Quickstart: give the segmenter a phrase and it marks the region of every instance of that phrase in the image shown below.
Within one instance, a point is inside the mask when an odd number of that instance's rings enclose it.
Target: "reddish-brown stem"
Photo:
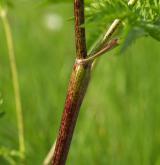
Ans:
[[[80,58],[85,58],[87,55],[86,45],[85,28],[81,25],[84,25],[84,0],[74,0],[74,7],[75,23],[75,32],[76,48],[76,54],[77,58],[82,59]]]
[[[92,64],[79,64],[75,63],[72,72],[69,85],[65,104],[64,111],[62,117],[60,128],[58,136],[54,153],[53,158],[51,164],[54,165],[65,165],[65,164],[69,150],[70,145],[72,138],[77,119],[81,104],[85,95],[88,85],[90,79],[91,65]],[[87,56],[86,43],[85,35],[85,31],[84,27],[80,26],[84,24],[84,0],[75,0],[74,3],[75,23],[75,29],[76,49],[76,58],[79,59],[83,59]]]
[[[75,24],[75,29],[76,51],[76,61],[73,67],[67,94],[64,110],[62,117],[60,128],[53,157],[52,161],[51,162],[52,165],[65,165],[69,149],[77,119],[79,111],[89,83],[91,73],[91,69],[92,63],[96,57],[97,57],[108,51],[118,45],[118,44],[117,40],[112,40],[114,41],[109,42],[112,36],[115,31],[119,26],[121,24],[121,20],[120,19],[116,19],[100,42],[96,45],[89,55],[89,57],[87,57],[86,43],[85,32],[85,28],[81,25],[84,25],[84,0],[74,0],[74,4]],[[131,6],[134,3],[132,2]]]
[[[73,133],[81,104],[82,102],[87,89],[90,78],[91,66],[87,64],[88,65],[81,65],[75,64],[73,68],[73,69],[70,82],[69,85],[64,111],[62,117],[61,125],[55,149],[54,156],[52,161],[52,165],[64,165],[66,161],[70,145]]]

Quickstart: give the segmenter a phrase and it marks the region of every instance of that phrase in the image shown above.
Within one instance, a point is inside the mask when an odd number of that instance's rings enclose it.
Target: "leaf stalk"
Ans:
[[[6,37],[7,44],[8,50],[9,59],[12,76],[13,88],[14,88],[15,104],[16,108],[17,124],[18,128],[19,144],[19,150],[21,157],[22,160],[24,160],[25,156],[25,147],[24,134],[23,117],[22,108],[20,92],[20,88],[18,78],[18,74],[16,62],[14,48],[13,40],[12,35],[11,28],[7,17],[7,13],[5,9],[3,8],[2,7],[0,3],[0,15],[4,29]]]

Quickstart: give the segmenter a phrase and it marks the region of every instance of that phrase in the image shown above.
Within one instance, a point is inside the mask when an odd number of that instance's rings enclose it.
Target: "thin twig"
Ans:
[[[98,57],[102,55],[107,52],[108,52],[119,45],[118,39],[114,39],[105,46],[104,47],[104,48],[99,51],[91,56],[87,57],[89,58],[83,59],[77,59],[76,62],[78,64],[86,64],[90,62],[92,62]]]
[[[121,20],[119,19],[115,19],[113,22],[101,38],[98,42],[89,53],[89,56],[92,56],[98,52],[105,47],[103,46],[106,45],[110,40],[112,36],[118,28],[121,23]]]
[[[19,140],[19,149],[21,156],[22,159],[24,159],[25,151],[24,132],[23,121],[23,117],[21,101],[20,90],[18,78],[17,66],[16,65],[15,54],[14,50],[12,34],[11,30],[7,17],[6,10],[4,9],[0,6],[0,16],[2,20],[3,25],[5,32],[7,43],[9,59],[12,76],[13,85],[15,98],[16,113],[17,119],[18,132]]]
[[[89,53],[89,57],[95,56],[95,54],[97,54],[99,52],[103,51],[105,44],[106,46],[111,39],[116,30],[118,29],[121,23],[121,20],[119,19],[115,19],[111,25],[110,26],[108,30],[104,34],[98,42],[93,48],[94,49],[91,49]],[[95,65],[97,60],[95,59],[92,64],[92,69],[93,69]]]

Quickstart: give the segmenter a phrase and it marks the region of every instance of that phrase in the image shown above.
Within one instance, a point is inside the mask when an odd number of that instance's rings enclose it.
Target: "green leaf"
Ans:
[[[154,24],[146,24],[145,27],[146,31],[148,32],[150,36],[159,41],[160,41],[160,25]]]
[[[95,39],[95,31],[97,32],[101,31],[102,27],[104,30],[105,28],[110,26],[113,20],[117,18],[122,19],[123,19],[123,26],[121,27],[125,27],[122,32],[118,37],[123,38],[124,38],[125,42],[124,41],[123,49],[125,49],[133,42],[138,38],[147,34],[152,37],[159,41],[160,39],[160,22],[159,24],[155,23],[157,21],[156,20],[160,19],[160,1],[158,0],[154,0],[137,1],[137,2],[133,8],[131,8],[126,4],[128,4],[128,0],[117,0],[113,2],[112,0],[91,0],[93,1],[89,3],[86,8],[86,24],[92,24],[94,25],[94,29],[88,29],[90,35],[89,37],[89,41],[94,41]],[[135,30],[136,28],[140,30]]]
[[[132,29],[128,30],[128,32],[125,37],[125,39],[120,49],[120,53],[122,53],[127,50],[127,48],[135,42],[138,38],[142,37],[147,36],[147,33],[141,28],[136,27],[134,28],[130,28]]]

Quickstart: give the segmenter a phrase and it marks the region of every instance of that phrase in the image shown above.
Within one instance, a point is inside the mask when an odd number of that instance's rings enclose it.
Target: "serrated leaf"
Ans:
[[[93,41],[95,39],[94,36],[95,31],[99,31],[103,27],[109,26],[113,20],[117,18],[125,20],[124,21],[123,27],[125,27],[125,28],[119,37],[124,37],[125,32],[129,34],[126,36],[125,34],[126,39],[122,49],[124,49],[130,45],[130,43],[134,42],[135,38],[138,38],[142,35],[137,34],[137,31],[132,30],[136,27],[143,31],[147,34],[159,41],[160,39],[160,25],[154,24],[154,26],[148,26],[147,28],[146,24],[151,23],[151,24],[155,23],[157,21],[156,20],[160,19],[160,1],[158,0],[154,0],[137,1],[137,2],[133,8],[128,7],[128,0],[118,0],[114,1],[110,0],[92,0],[92,2],[87,6],[86,11],[86,23],[89,24],[95,24],[94,30],[90,30],[90,34],[91,33],[89,37],[91,36]],[[129,31],[124,31],[129,28],[130,28]],[[145,25],[141,26],[143,22],[144,24]],[[160,24],[160,20],[159,23]]]

